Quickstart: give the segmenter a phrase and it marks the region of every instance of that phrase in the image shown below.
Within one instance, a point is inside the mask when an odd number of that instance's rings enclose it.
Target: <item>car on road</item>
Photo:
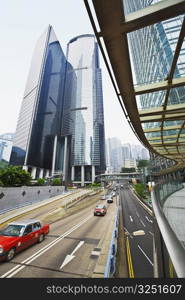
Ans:
[[[101,198],[101,200],[106,200],[106,196],[104,195],[102,195]]]
[[[7,260],[5,261],[10,261],[15,255],[17,253],[27,248],[33,244],[39,242],[39,243],[43,241],[45,237],[49,232],[49,224],[42,225],[42,224],[39,220],[29,219],[31,220],[16,221],[8,224],[5,228],[0,231],[0,258]]]
[[[113,203],[113,200],[111,196],[110,195],[107,199],[107,203]]]
[[[104,216],[106,214],[107,210],[106,206],[104,205],[97,205],[94,210],[94,216],[101,215],[99,216]]]

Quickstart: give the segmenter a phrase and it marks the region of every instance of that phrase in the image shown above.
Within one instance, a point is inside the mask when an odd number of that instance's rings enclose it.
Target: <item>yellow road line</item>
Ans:
[[[129,275],[130,278],[134,278],[134,273],[132,261],[130,247],[129,239],[130,238],[126,237],[126,243],[127,259],[128,263]]]
[[[169,268],[170,278],[174,278],[174,269],[170,256],[169,258]]]

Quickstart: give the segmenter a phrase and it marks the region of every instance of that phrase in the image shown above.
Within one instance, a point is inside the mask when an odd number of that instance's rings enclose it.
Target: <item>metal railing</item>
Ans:
[[[177,277],[181,278],[185,278],[185,250],[178,239],[176,235],[169,224],[168,220],[166,218],[162,209],[164,203],[167,198],[173,193],[183,187],[182,183],[176,181],[168,182],[157,184],[151,192],[151,197],[152,201],[153,209],[158,226],[161,235],[167,250],[170,259],[172,263],[176,273]],[[162,251],[164,251],[164,247],[160,244]],[[162,256],[165,257],[165,253],[163,253]],[[156,245],[157,248],[159,245]],[[158,262],[159,264],[159,259]]]

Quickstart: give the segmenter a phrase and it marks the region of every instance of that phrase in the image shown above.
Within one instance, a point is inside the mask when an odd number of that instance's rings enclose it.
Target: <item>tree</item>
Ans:
[[[16,186],[29,185],[32,178],[29,172],[22,170],[22,167],[20,166],[9,166],[5,168],[0,170],[0,180],[3,184],[3,186]]]
[[[143,168],[151,166],[150,165],[150,161],[148,160],[139,160],[138,163],[138,168]]]
[[[142,198],[146,198],[146,188],[145,184],[141,183],[137,183],[139,184],[135,184],[134,187],[135,190],[138,195]]]

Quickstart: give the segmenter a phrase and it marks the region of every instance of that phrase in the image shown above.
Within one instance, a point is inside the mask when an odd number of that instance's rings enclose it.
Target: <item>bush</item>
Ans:
[[[29,185],[32,178],[31,177],[30,173],[24,170],[23,171],[21,166],[9,166],[5,168],[0,170],[0,180],[4,186],[8,187],[9,186],[16,186]]]
[[[52,183],[52,185],[57,186],[61,185],[61,179],[59,178],[53,178]]]
[[[142,198],[146,198],[146,186],[142,183],[137,183],[139,184],[135,184],[134,187],[137,194]]]
[[[38,181],[37,182],[36,185],[40,186],[45,185],[45,179],[41,178],[40,178],[36,180]]]

